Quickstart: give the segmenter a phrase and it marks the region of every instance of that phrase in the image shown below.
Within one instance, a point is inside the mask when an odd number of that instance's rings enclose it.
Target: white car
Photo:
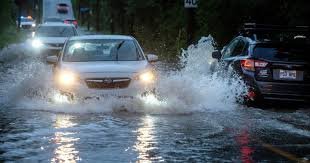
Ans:
[[[36,26],[36,24],[34,20],[30,17],[23,17],[23,15],[20,19],[20,25],[19,27],[23,29],[34,29]],[[17,22],[16,22],[17,24],[19,23]]]
[[[48,56],[58,54],[59,52],[63,47],[65,42],[69,37],[75,36],[79,35],[76,29],[73,25],[69,24],[59,23],[46,23],[44,24],[39,25],[34,34],[31,43],[33,48],[41,54],[42,54],[43,52],[44,56]]]
[[[134,37],[118,35],[88,35],[82,36],[72,37],[68,40],[59,56],[51,56],[47,57],[47,62],[54,65],[54,79],[56,87],[63,93],[72,97],[80,97],[84,98],[105,96],[128,97],[137,97],[145,93],[153,90],[156,79],[155,71],[150,62],[154,62],[158,60],[157,55],[150,54],[146,56],[139,44]]]

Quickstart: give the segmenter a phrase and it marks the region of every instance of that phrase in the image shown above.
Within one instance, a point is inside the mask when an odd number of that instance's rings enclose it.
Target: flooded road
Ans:
[[[111,162],[133,162],[137,161],[148,162],[157,161],[204,162],[229,162],[294,161],[298,159],[305,160],[309,159],[310,148],[309,122],[304,120],[309,119],[310,113],[306,111],[299,111],[291,113],[283,113],[264,111],[256,109],[237,109],[233,111],[212,112],[199,114],[169,115],[162,115],[140,114],[118,112],[107,114],[100,113],[90,114],[59,113],[42,111],[36,111],[7,108],[2,108],[0,114],[1,118],[0,161],[29,161],[58,162],[67,161],[100,162],[104,161]]]
[[[147,98],[139,100],[107,99],[73,103],[59,103],[54,99],[57,91],[53,89],[51,77],[51,68],[46,64],[28,48],[27,44],[13,45],[8,49],[1,50],[0,56],[0,162],[12,161],[31,162],[159,162],[292,162],[300,161],[307,162],[310,158],[310,109],[296,109],[287,111],[253,108],[249,108],[240,105],[235,101],[244,94],[244,85],[238,79],[230,80],[212,75],[208,71],[210,53],[213,49],[210,42],[210,38],[205,38],[198,45],[194,46],[183,52],[181,59],[182,69],[178,71],[161,70],[159,83],[157,88],[162,97],[161,101],[157,101],[151,98]],[[159,66],[159,70],[163,67]]]

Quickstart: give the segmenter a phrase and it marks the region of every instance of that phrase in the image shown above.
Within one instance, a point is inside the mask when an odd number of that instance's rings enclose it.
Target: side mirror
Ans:
[[[151,62],[157,62],[158,60],[158,56],[153,54],[148,54],[147,57],[148,61]]]
[[[46,61],[48,64],[51,64],[55,65],[57,63],[58,59],[58,57],[54,55],[52,56],[47,56]]]
[[[219,50],[215,50],[217,51],[212,52],[212,58],[217,59],[219,60],[222,56],[221,52]]]

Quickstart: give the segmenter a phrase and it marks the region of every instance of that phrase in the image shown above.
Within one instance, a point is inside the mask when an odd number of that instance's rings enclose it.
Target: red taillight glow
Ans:
[[[73,21],[73,24],[76,25],[78,24],[77,21]]]
[[[246,70],[253,71],[255,71],[255,68],[263,68],[267,66],[268,64],[268,62],[258,60],[248,59],[243,59],[245,60],[241,60],[241,67]]]
[[[241,67],[246,70],[255,71],[254,62],[255,64],[254,60],[248,59],[244,59],[246,60],[241,60]]]
[[[66,20],[63,22],[66,24],[70,24],[70,22]]]
[[[249,91],[247,95],[247,98],[250,100],[254,101],[255,97],[256,97],[256,93],[253,91]]]

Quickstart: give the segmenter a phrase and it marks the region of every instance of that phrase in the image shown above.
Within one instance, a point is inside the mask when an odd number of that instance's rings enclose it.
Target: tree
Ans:
[[[87,1],[87,2],[96,16],[88,18],[92,20],[92,25],[98,30],[103,30],[106,34],[109,30],[111,33],[133,35],[141,42],[146,51],[154,52],[167,58],[174,58],[179,52],[181,48],[186,46],[186,40],[187,36],[185,28],[186,22],[186,10],[184,7],[184,0],[78,0],[82,2]],[[310,10],[310,0],[304,0],[295,1],[289,0],[204,0],[200,0],[198,4],[198,8],[194,17],[197,23],[195,26],[195,41],[204,36],[211,34],[215,39],[219,45],[225,45],[236,34],[244,22],[251,22],[271,24],[296,25],[309,25],[308,17]]]
[[[0,25],[0,32],[2,33],[4,29],[5,29],[12,24],[13,20],[12,22],[12,1],[8,0],[3,0],[2,2],[1,0],[0,11],[0,20],[2,21]]]

